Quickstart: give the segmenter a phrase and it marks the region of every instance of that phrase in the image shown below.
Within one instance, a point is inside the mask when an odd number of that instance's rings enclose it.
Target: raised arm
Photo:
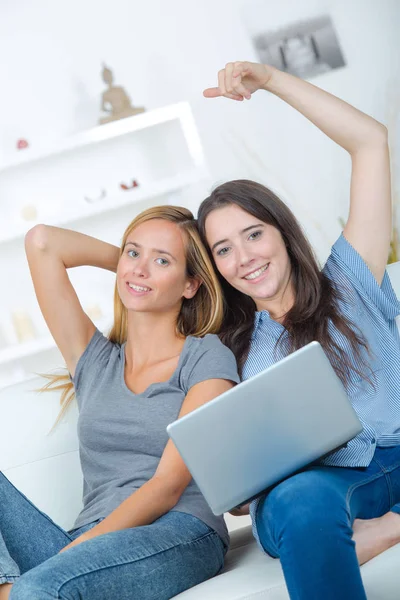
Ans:
[[[269,91],[283,100],[297,110],[350,154],[352,162],[349,217],[344,230],[345,237],[363,258],[380,284],[387,262],[390,244],[392,225],[392,218],[389,153],[386,128],[382,124],[336,97],[305,81],[267,65],[245,62],[228,63],[218,76],[218,87],[205,90],[204,95],[209,98],[223,96],[236,100],[250,99],[252,93],[260,89]]]
[[[25,249],[36,294],[41,311],[52,335],[65,360],[70,373],[74,375],[76,365],[92,336],[95,330],[95,326],[83,310],[76,293],[68,277],[67,269],[84,265],[100,267],[112,271],[116,271],[119,255],[118,247],[74,231],[43,225],[37,225],[26,234],[25,241]]]

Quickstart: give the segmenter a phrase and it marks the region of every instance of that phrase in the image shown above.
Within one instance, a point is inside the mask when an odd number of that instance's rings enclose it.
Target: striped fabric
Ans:
[[[323,460],[323,464],[333,466],[353,467],[368,466],[372,459],[376,446],[391,446],[400,444],[400,336],[395,320],[396,316],[400,314],[400,305],[386,273],[380,287],[365,262],[342,234],[334,245],[323,271],[340,289],[344,298],[340,305],[341,311],[363,334],[370,349],[370,355],[363,354],[371,367],[372,373],[367,374],[373,382],[373,386],[353,372],[348,383],[347,393],[364,427],[363,431],[343,448]],[[275,345],[283,331],[283,341],[288,335],[283,326],[270,318],[267,311],[256,312],[250,352],[243,371],[243,379],[248,379],[268,367],[284,356],[281,351],[276,351]],[[342,334],[332,326],[331,333],[336,343],[351,355],[349,344]],[[255,500],[250,507],[253,518],[259,501]],[[353,365],[360,367],[353,358]]]
[[[364,350],[363,355],[370,365],[373,373],[368,375],[373,382],[373,386],[353,372],[348,385],[347,392],[364,427],[364,431],[346,445],[348,446],[332,454],[323,463],[334,466],[368,466],[372,458],[376,446],[390,446],[400,444],[400,338],[395,319],[400,312],[400,305],[386,273],[380,287],[363,260],[342,234],[335,244],[324,268],[324,272],[339,286],[345,299],[340,305],[341,311],[363,334],[370,349],[370,357]],[[243,370],[243,379],[249,379],[284,356],[280,350],[276,351],[275,346],[280,334],[287,338],[287,333],[282,325],[271,319],[267,311],[256,312],[254,329],[249,355]],[[336,343],[351,355],[350,345],[344,336],[332,326],[331,333]],[[353,361],[354,365],[360,370],[362,366]]]

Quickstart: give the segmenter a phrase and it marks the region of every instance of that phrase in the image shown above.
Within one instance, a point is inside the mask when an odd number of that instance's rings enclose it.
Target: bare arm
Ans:
[[[352,163],[349,218],[344,229],[344,234],[346,238],[365,260],[378,282],[381,282],[387,262],[391,236],[392,218],[389,153],[387,139],[387,131],[384,126],[347,103],[309,83],[287,74],[276,70],[265,88],[278,96],[295,108],[350,154]]]
[[[119,248],[91,237],[69,230],[43,225],[37,225],[27,233],[25,240],[25,249],[36,294],[42,313],[52,335],[66,362],[69,371],[73,375],[78,361],[95,331],[95,326],[83,310],[67,273],[67,269],[83,265],[94,266],[115,271],[118,263]]]
[[[150,524],[175,506],[191,480],[191,475],[172,441],[169,440],[164,451],[155,474],[152,478],[123,502],[107,517],[100,523],[92,529],[78,538],[68,547],[108,532]],[[230,381],[218,379],[212,379],[200,383],[192,387],[186,397],[180,411],[179,418],[192,411],[231,388],[234,384]]]
[[[241,100],[245,97],[250,98],[251,94],[260,89],[273,93],[297,110],[350,154],[352,165],[349,218],[344,229],[344,234],[347,239],[365,260],[378,282],[382,280],[387,261],[391,237],[392,219],[389,154],[386,128],[380,123],[340,99],[305,81],[266,65],[245,62],[229,63],[219,75],[219,87],[205,90],[204,95],[208,97],[226,96],[232,99]]]

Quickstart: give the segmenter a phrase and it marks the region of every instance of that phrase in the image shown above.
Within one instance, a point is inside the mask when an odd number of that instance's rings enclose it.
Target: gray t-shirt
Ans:
[[[153,476],[169,438],[165,427],[177,418],[186,395],[191,387],[204,380],[215,378],[239,382],[235,359],[231,351],[221,343],[218,337],[210,334],[202,338],[188,337],[182,350],[177,368],[170,379],[166,382],[151,384],[143,393],[135,394],[127,387],[124,377],[125,347],[111,342],[97,329],[78,362],[73,380],[79,409],[78,432],[80,444],[80,459],[84,479],[83,498],[84,506],[73,527],[79,527],[109,514],[124,500]],[[173,510],[191,514],[199,518],[217,532],[227,545],[229,538],[223,517],[218,517],[213,514],[194,481],[192,479]]]

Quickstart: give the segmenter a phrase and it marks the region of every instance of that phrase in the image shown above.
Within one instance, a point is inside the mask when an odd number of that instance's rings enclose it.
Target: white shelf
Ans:
[[[84,147],[131,133],[176,119],[180,119],[189,145],[189,150],[195,165],[201,165],[203,160],[201,144],[198,138],[195,125],[189,104],[184,101],[173,105],[146,112],[96,127],[65,139],[59,143],[47,148],[39,149],[28,148],[20,151],[17,157],[5,164],[0,166],[0,175],[6,171],[21,167],[25,167],[31,163],[48,159],[58,155]]]
[[[57,348],[54,340],[50,335],[42,338],[33,340],[10,346],[7,348],[3,348],[0,352],[0,366],[22,359],[33,356],[46,351]],[[97,328],[104,332],[110,329],[111,324],[109,319],[101,319],[95,323]]]
[[[201,170],[197,169],[189,172],[183,175],[174,176],[148,185],[123,192],[118,193],[111,197],[100,200],[96,203],[92,203],[82,204],[82,210],[68,214],[65,218],[59,219],[42,219],[46,224],[61,227],[69,223],[82,220],[111,211],[115,211],[121,208],[148,200],[180,190],[204,178],[207,174],[205,169]],[[0,244],[14,240],[24,236],[29,228],[33,227],[38,221],[29,223],[29,225],[25,224],[0,236]]]
[[[0,352],[0,365],[12,362],[16,360],[40,353],[56,347],[53,338],[47,337],[42,339],[36,339],[31,341],[13,345],[7,348],[3,348]]]
[[[48,147],[39,147],[38,143],[5,159],[5,164],[0,164],[0,205],[2,218],[0,225],[0,267],[5,281],[12,283],[2,297],[3,319],[0,323],[1,330],[8,332],[5,338],[10,339],[14,332],[6,316],[12,312],[14,297],[10,290],[14,288],[16,301],[28,314],[32,314],[31,304],[37,305],[33,293],[26,295],[21,278],[12,279],[27,268],[21,241],[27,230],[39,222],[61,227],[74,227],[84,221],[98,238],[119,231],[120,222],[124,221],[127,213],[136,212],[155,204],[176,203],[176,196],[181,196],[179,203],[191,203],[192,186],[209,177],[200,140],[190,106],[186,101],[102,125],[64,139]],[[49,361],[60,362],[53,339],[48,335],[27,342],[2,347],[0,351],[0,388],[7,382],[23,380],[28,371],[47,372]],[[86,280],[77,278],[76,289],[78,295],[88,296]],[[23,220],[24,209],[34,207],[38,217],[31,221]],[[125,191],[121,190],[121,181],[129,182],[138,180],[139,186]],[[96,324],[103,332],[110,324],[100,320]],[[15,249],[6,243],[18,240]],[[85,201],[85,198],[99,198],[93,202]],[[86,220],[96,217],[92,223]]]

